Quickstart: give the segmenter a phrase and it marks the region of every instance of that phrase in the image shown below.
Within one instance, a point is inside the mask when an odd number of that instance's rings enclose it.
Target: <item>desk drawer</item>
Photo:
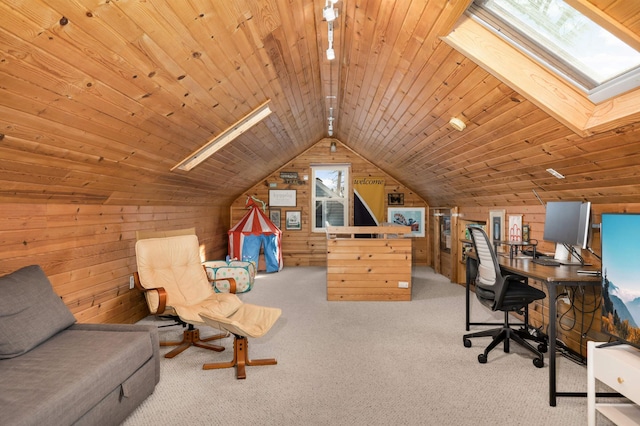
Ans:
[[[640,350],[626,345],[619,345],[595,350],[593,354],[594,358],[594,373],[596,378],[616,391],[624,395],[628,398],[636,402],[640,401]]]

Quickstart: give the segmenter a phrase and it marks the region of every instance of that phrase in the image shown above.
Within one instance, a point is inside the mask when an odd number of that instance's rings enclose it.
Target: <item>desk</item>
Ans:
[[[556,352],[557,318],[556,299],[558,286],[601,286],[601,276],[583,275],[576,273],[582,267],[565,265],[557,266],[546,266],[533,263],[531,259],[511,259],[500,256],[499,261],[501,269],[505,272],[525,277],[543,282],[547,286],[549,302],[549,327],[548,331],[549,341],[549,350],[548,354],[549,364],[549,406],[556,406],[557,397],[587,397],[586,392],[558,392],[556,380]],[[470,324],[475,324],[469,322],[469,290],[471,275],[468,271],[466,289],[467,305],[467,331]],[[469,272],[470,260],[467,260],[467,269]],[[475,260],[471,255],[468,259]],[[603,394],[601,396],[611,396]]]

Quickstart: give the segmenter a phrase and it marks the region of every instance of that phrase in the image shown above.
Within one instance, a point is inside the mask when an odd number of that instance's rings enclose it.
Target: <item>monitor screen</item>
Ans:
[[[547,241],[586,248],[589,234],[590,214],[590,202],[570,201],[564,201],[562,202],[547,202],[546,207],[544,234],[543,239]]]
[[[640,255],[640,245],[635,238],[629,238],[640,229],[640,214],[604,214],[602,216],[601,232],[602,254],[602,320],[601,331],[620,341],[640,347],[640,268],[637,261]]]

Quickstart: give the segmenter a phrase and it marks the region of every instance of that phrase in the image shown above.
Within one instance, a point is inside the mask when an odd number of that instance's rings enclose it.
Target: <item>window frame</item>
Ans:
[[[522,32],[518,28],[483,6],[486,0],[473,0],[466,12],[468,16],[542,66],[585,94],[588,99],[595,104],[605,101],[640,87],[640,65],[601,83],[597,82],[577,68],[554,53],[550,50]],[[566,4],[606,31],[611,32],[603,25],[565,1]],[[628,45],[625,40],[612,33],[613,36]]]
[[[316,202],[331,199],[335,201],[337,200],[341,200],[344,207],[343,214],[343,222],[346,227],[349,224],[351,191],[350,180],[350,164],[315,164],[311,166],[311,201],[310,205],[311,227],[311,232],[326,232],[326,228],[324,223],[319,227],[316,226]],[[316,197],[316,176],[318,171],[333,171],[331,170],[342,171],[342,178],[344,190],[341,198]]]

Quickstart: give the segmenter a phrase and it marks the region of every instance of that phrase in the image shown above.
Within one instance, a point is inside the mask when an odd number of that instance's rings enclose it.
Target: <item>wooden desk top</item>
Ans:
[[[540,281],[553,282],[583,282],[587,285],[597,285],[601,283],[601,276],[597,275],[583,274],[578,274],[577,270],[582,270],[595,269],[592,267],[587,267],[570,265],[550,266],[533,263],[532,259],[515,258],[510,260],[508,257],[499,256],[499,263],[503,269],[512,273],[529,277]]]

